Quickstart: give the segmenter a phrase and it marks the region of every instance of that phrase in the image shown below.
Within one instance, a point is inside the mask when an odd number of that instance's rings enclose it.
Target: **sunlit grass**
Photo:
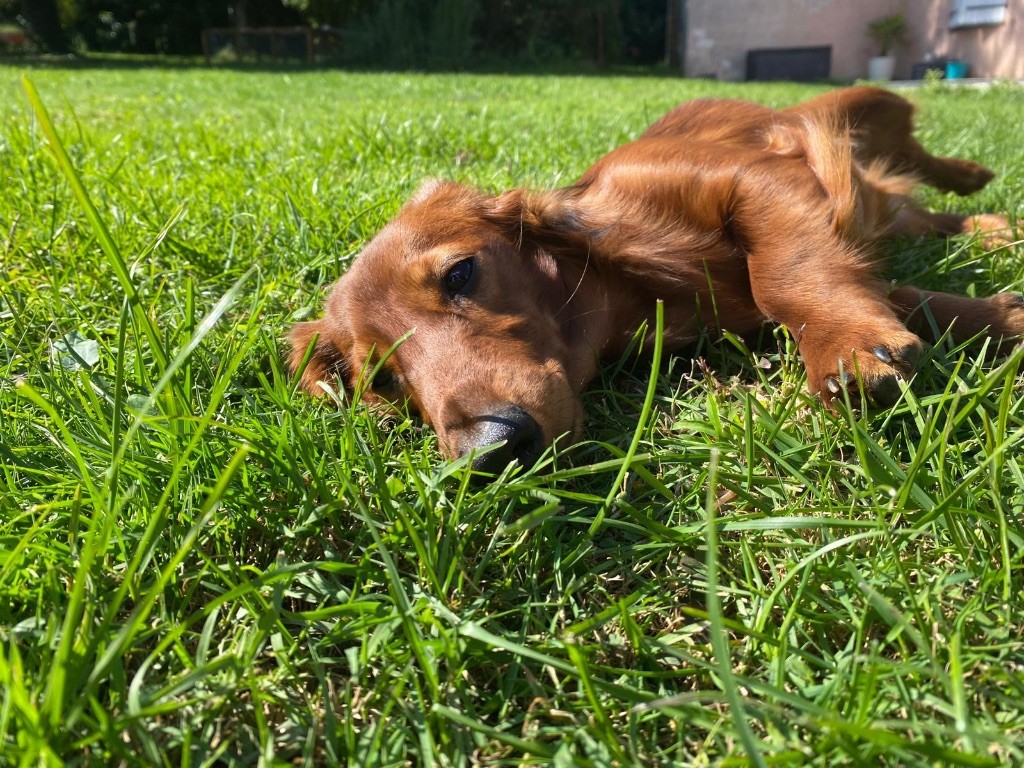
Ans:
[[[785,105],[822,89],[647,78],[240,72],[199,69],[40,69],[28,73],[53,121],[53,135],[33,114],[17,68],[0,68],[0,428],[0,764],[376,764],[743,765],[1008,765],[1024,762],[1024,510],[1022,350],[996,363],[948,346],[929,352],[911,389],[894,409],[829,413],[806,395],[794,343],[784,331],[766,331],[761,340],[707,340],[656,368],[631,356],[610,365],[586,395],[587,438],[547,468],[480,488],[438,458],[432,433],[404,417],[316,403],[298,393],[281,366],[282,340],[290,323],[317,313],[326,287],[423,177],[446,176],[491,189],[569,183],[596,158],[685,98],[726,95]],[[999,86],[989,92],[932,88],[916,93],[927,147],[983,161],[1001,174],[989,189],[967,201],[931,193],[928,203],[974,211],[1024,212],[1023,91]],[[976,242],[904,243],[889,249],[895,272],[924,286],[982,294],[1024,287],[1019,247],[985,253]]]

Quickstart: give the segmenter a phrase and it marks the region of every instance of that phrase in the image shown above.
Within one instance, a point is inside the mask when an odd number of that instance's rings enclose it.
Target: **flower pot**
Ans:
[[[888,81],[892,80],[896,62],[895,56],[890,55],[870,58],[868,64],[868,79],[875,81]]]

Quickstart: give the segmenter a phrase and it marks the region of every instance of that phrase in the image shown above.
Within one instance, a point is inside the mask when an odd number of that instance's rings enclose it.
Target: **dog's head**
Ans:
[[[442,452],[452,459],[500,442],[501,446],[473,461],[475,470],[497,472],[513,460],[529,467],[557,437],[576,438],[584,420],[578,394],[593,372],[594,356],[573,348],[562,312],[572,291],[552,254],[529,237],[522,225],[522,192],[489,197],[457,184],[429,181],[373,240],[333,288],[321,319],[296,325],[291,334],[292,371],[302,370],[301,385],[314,394],[339,385],[371,402],[405,404],[436,430]]]

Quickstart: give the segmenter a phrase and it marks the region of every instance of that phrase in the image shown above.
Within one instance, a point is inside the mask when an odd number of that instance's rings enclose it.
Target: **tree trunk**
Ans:
[[[685,0],[666,0],[666,26],[665,63],[672,69],[680,71],[684,69],[685,23]]]

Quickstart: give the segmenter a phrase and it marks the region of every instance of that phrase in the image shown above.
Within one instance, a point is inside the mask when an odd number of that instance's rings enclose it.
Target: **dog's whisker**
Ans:
[[[588,248],[582,272],[577,283],[572,292],[555,314],[556,319],[565,308],[569,306],[581,287],[587,274],[589,268],[591,251]]]

